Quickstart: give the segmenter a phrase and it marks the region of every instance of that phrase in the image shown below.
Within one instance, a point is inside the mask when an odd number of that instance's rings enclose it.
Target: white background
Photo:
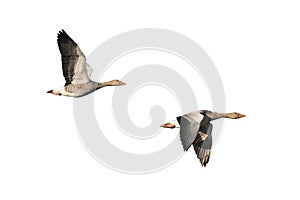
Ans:
[[[300,6],[297,1],[187,1],[179,3],[175,1],[111,1],[103,2],[81,1],[11,1],[0,5],[1,33],[0,43],[1,57],[1,84],[0,187],[0,199],[160,199],[165,198],[172,199],[255,199],[270,198],[299,199],[299,182],[300,176],[298,115],[299,111],[299,81],[300,25]],[[129,175],[116,172],[105,167],[93,159],[82,146],[74,125],[71,98],[52,96],[45,91],[64,84],[61,69],[60,56],[56,42],[56,33],[63,27],[80,46],[82,50],[87,56],[100,44],[114,35],[134,29],[150,27],[169,29],[184,34],[202,46],[215,63],[222,78],[225,89],[227,111],[236,111],[247,114],[246,118],[238,120],[226,120],[222,135],[212,154],[211,160],[206,168],[201,168],[192,150],[173,165],[156,173],[144,175]],[[103,90],[100,95],[104,95],[110,90]]]

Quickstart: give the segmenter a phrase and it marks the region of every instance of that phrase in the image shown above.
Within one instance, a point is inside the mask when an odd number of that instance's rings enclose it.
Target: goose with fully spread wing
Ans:
[[[205,167],[209,160],[211,154],[212,140],[212,130],[213,126],[210,122],[217,119],[222,118],[227,118],[236,119],[241,118],[246,116],[237,112],[229,113],[221,113],[213,112],[205,110],[200,110],[198,111],[189,113],[182,116],[177,117],[177,120],[172,121],[172,122],[161,125],[161,127],[168,128],[180,128],[180,138],[184,151],[187,151],[192,144],[193,146],[198,158],[200,161],[201,165]]]
[[[63,74],[66,82],[64,86],[57,89],[54,89],[47,92],[56,95],[60,96],[61,95],[75,97],[80,97],[91,93],[101,88],[108,86],[121,86],[126,84],[119,80],[114,80],[100,83],[90,80],[90,76],[93,69],[86,62],[85,55],[81,51],[79,47],[64,30],[60,30],[57,36],[57,41],[58,45],[61,55]]]

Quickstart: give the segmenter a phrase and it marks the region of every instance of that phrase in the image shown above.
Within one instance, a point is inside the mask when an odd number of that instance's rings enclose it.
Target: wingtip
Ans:
[[[57,33],[58,37],[60,34],[66,34],[65,30],[64,29],[60,29],[62,30],[58,30],[60,31]]]

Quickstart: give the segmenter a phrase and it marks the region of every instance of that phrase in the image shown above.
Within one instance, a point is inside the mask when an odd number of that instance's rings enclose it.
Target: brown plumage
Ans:
[[[64,87],[62,87],[48,91],[47,93],[51,93],[57,95],[61,95],[74,97],[78,97],[86,95],[95,91],[103,87],[110,86],[118,86],[125,85],[125,83],[118,80],[114,80],[106,82],[100,83],[90,80],[90,76],[92,72],[92,68],[86,62],[85,56],[82,52],[79,47],[65,31],[61,29],[57,36],[57,41],[60,52],[61,53],[62,69],[65,80],[66,81]]]

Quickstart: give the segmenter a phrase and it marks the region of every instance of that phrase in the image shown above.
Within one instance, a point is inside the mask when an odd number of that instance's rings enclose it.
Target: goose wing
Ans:
[[[63,74],[65,78],[66,81],[65,86],[71,84],[75,84],[88,82],[90,81],[87,70],[86,65],[86,59],[84,55],[81,51],[79,47],[64,30],[58,32],[57,40],[58,46],[61,54],[62,66]]]
[[[190,113],[177,118],[178,123],[180,124],[180,138],[184,151],[187,151],[191,145],[192,145],[195,140],[198,133],[200,127],[200,123],[203,118],[203,115],[198,112],[192,112],[194,113]]]
[[[206,166],[206,165],[209,161],[210,156],[211,152],[212,142],[212,129],[213,127],[211,123],[210,122],[207,130],[205,134],[207,134],[207,136],[204,141],[201,137],[202,132],[199,131],[193,144],[195,152],[197,155],[198,159],[199,159],[202,166]]]
[[[93,68],[87,63],[86,62],[87,74],[88,72],[88,77],[91,77],[92,71],[93,73]]]

